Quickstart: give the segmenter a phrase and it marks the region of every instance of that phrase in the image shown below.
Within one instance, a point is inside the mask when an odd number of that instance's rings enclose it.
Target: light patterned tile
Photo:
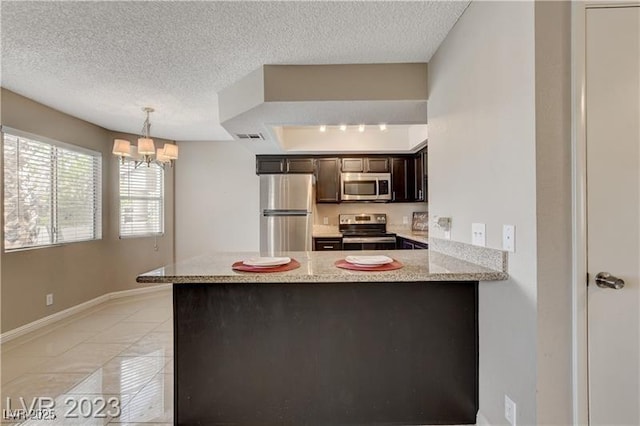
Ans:
[[[174,320],[170,319],[162,323],[152,330],[155,332],[166,332],[173,333],[173,321]]]
[[[43,373],[39,374],[25,374],[1,387],[2,402],[8,397],[16,401],[21,397],[29,404],[34,398],[38,397],[55,398],[62,394],[76,385],[86,378],[86,374],[72,373]]]
[[[127,348],[130,344],[104,343],[81,343],[68,351],[56,357],[51,358],[49,361],[40,364],[32,369],[36,372],[65,372],[90,373],[94,371]]]
[[[124,407],[120,419],[113,421],[141,423],[153,422],[168,423],[173,422],[173,375],[163,374],[157,374],[144,388],[137,393],[127,406]]]
[[[167,362],[163,368],[162,373],[166,374],[170,374],[173,375],[174,373],[174,359],[175,358],[171,357],[167,359]]]
[[[26,357],[41,356],[56,356],[87,340],[92,337],[95,333],[91,332],[69,330],[65,328],[60,328],[36,339],[27,342],[3,352],[3,356],[22,356]]]
[[[123,321],[129,321],[150,322],[161,323],[166,321],[172,317],[172,311],[170,308],[162,306],[157,307],[150,307],[143,309],[128,317]]]
[[[154,323],[142,322],[119,322],[111,327],[93,336],[88,342],[93,343],[133,343],[140,339],[155,327]]]
[[[106,313],[97,311],[97,312],[84,316],[65,325],[65,328],[69,330],[88,331],[99,332],[107,329],[111,327],[122,320],[124,316]]]
[[[122,356],[141,356],[164,357],[169,357],[173,356],[173,333],[158,332],[160,333],[151,332],[132,345],[127,349],[123,351]]]
[[[24,374],[33,372],[38,365],[49,361],[55,357],[41,357],[23,356],[8,354],[2,356],[1,365],[2,370],[1,375],[2,385],[9,382]]]
[[[67,393],[72,394],[133,394],[141,389],[164,367],[166,361],[162,358],[146,357],[115,357],[103,366],[90,375],[86,380],[69,390]]]

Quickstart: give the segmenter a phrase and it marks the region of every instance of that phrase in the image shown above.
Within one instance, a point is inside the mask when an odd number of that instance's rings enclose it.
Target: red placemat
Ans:
[[[404,265],[400,262],[394,259],[393,262],[386,264],[373,267],[361,266],[347,262],[345,259],[340,259],[333,264],[338,267],[344,269],[362,271],[388,271],[402,268]]]
[[[282,272],[296,269],[300,267],[300,263],[293,258],[289,263],[282,265],[274,267],[257,267],[243,264],[243,261],[240,261],[233,263],[232,268],[233,270],[247,272],[267,273],[274,272]]]

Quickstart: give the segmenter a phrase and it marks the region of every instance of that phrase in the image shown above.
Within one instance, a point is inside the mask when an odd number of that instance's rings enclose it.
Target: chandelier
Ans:
[[[153,162],[164,168],[166,163],[173,167],[174,162],[178,157],[178,146],[170,143],[165,143],[163,148],[156,149],[153,139],[150,136],[150,113],[154,112],[154,108],[144,106],[143,110],[146,114],[146,118],[144,122],[140,138],[138,138],[138,146],[132,145],[130,141],[125,139],[114,139],[112,154],[120,157],[123,164],[128,159],[135,162],[136,169],[141,164],[146,163],[148,167]]]

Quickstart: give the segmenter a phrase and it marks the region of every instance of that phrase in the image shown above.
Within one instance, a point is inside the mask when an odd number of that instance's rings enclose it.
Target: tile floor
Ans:
[[[2,410],[7,408],[7,397],[11,398],[11,409],[21,408],[21,396],[27,405],[36,397],[54,398],[57,420],[31,420],[18,424],[31,425],[99,425],[110,424],[133,425],[168,425],[173,423],[173,346],[171,290],[162,290],[144,295],[111,300],[44,328],[1,345],[1,377],[0,398]],[[17,424],[3,418],[2,424]],[[116,412],[119,403],[120,416],[113,416]]]

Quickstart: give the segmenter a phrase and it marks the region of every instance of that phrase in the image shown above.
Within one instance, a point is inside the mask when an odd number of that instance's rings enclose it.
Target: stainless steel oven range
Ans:
[[[396,234],[386,232],[386,227],[387,219],[386,214],[380,213],[369,213],[365,214],[339,214],[339,230],[343,237],[343,250],[392,250],[396,248]]]

